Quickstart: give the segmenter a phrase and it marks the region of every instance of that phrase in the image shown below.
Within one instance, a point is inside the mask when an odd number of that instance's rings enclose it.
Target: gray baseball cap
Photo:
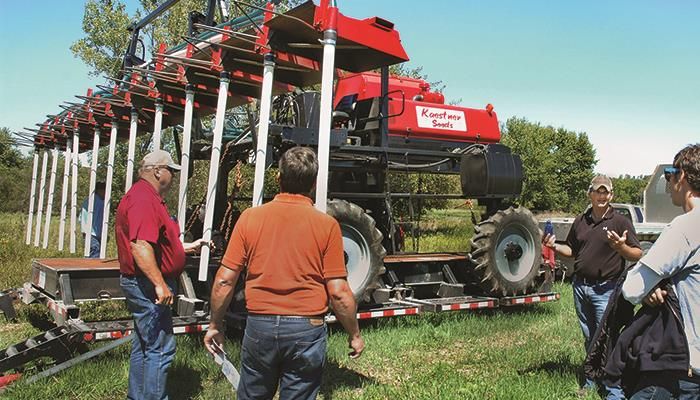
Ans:
[[[142,166],[166,166],[175,170],[181,170],[181,166],[175,163],[172,158],[170,154],[166,151],[162,150],[155,150],[144,157],[142,161]]]
[[[589,191],[597,191],[600,187],[604,187],[610,193],[613,189],[613,185],[611,179],[605,175],[599,174],[593,178],[589,187]]]

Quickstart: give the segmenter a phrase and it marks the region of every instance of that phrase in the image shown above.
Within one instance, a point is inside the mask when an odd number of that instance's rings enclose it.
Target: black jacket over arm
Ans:
[[[607,386],[622,386],[626,392],[634,391],[640,373],[658,371],[687,373],[689,366],[689,350],[683,327],[678,300],[672,286],[668,281],[663,281],[658,285],[668,293],[663,305],[653,307],[644,305],[633,315],[634,306],[622,296],[622,285],[627,273],[621,276],[616,289],[611,297],[602,321],[592,340],[584,365],[585,377],[596,380],[602,380]]]

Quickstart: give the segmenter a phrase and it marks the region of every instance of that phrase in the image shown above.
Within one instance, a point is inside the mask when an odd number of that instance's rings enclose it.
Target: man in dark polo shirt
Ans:
[[[325,356],[327,332],[324,317],[330,303],[338,320],[349,334],[350,358],[359,357],[364,348],[356,317],[356,304],[347,280],[341,232],[338,221],[314,208],[310,195],[315,185],[318,165],[314,152],[310,148],[295,147],[284,153],[279,162],[279,183],[281,192],[268,204],[244,210],[235,227],[212,288],[210,325],[204,340],[205,347],[214,355],[223,343],[223,317],[233,295],[233,289],[241,271],[247,269],[245,291],[246,305],[249,313],[241,350],[241,376],[236,399],[272,399],[279,385],[280,399],[314,399],[319,391]]]
[[[195,253],[201,246],[201,239],[191,243],[181,243],[179,237],[179,227],[176,221],[170,217],[163,196],[171,186],[173,176],[180,168],[166,151],[158,150],[145,156],[140,165],[139,179],[120,201],[117,211],[115,226],[118,256],[121,274],[120,283],[134,320],[134,328],[129,373],[128,399],[168,399],[165,389],[168,369],[175,355],[175,341],[173,335],[171,310],[177,279],[184,269],[186,253]]]
[[[592,207],[575,219],[567,237],[566,244],[556,244],[554,235],[548,235],[543,240],[545,245],[553,249],[559,254],[566,257],[575,257],[574,267],[573,290],[575,307],[585,341],[585,347],[587,351],[591,338],[599,325],[608,303],[609,298],[615,288],[617,280],[625,268],[625,260],[636,262],[642,257],[642,251],[633,224],[629,219],[614,211],[610,203],[613,197],[613,183],[606,175],[597,175],[591,182],[588,192]],[[595,382],[587,381],[583,387],[587,389],[595,387]],[[609,393],[608,399],[617,398]]]

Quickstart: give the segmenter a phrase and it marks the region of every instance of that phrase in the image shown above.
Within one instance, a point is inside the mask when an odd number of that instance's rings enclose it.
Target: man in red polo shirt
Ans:
[[[233,295],[233,289],[241,271],[247,269],[245,293],[248,316],[241,352],[241,377],[237,395],[238,399],[272,399],[280,384],[280,398],[314,399],[319,391],[325,357],[327,333],[324,318],[329,301],[338,320],[348,332],[352,358],[359,357],[364,348],[356,317],[356,304],[347,280],[341,232],[338,221],[314,208],[310,195],[315,185],[318,165],[314,152],[310,148],[296,147],[284,153],[279,162],[279,183],[281,193],[267,204],[244,211],[236,224],[220,267],[215,278],[210,301],[211,316],[209,329],[204,339],[205,346],[214,355],[223,343],[223,317]]]
[[[180,243],[178,222],[170,217],[163,196],[171,186],[174,174],[181,169],[166,151],[157,150],[145,156],[140,165],[139,179],[120,201],[117,211],[115,226],[118,256],[121,274],[120,283],[126,298],[128,307],[134,318],[134,333],[129,372],[129,385],[127,399],[167,399],[165,388],[168,369],[175,355],[175,341],[173,335],[171,310],[177,279],[184,269],[186,253],[196,253],[201,246],[201,239],[191,243]]]

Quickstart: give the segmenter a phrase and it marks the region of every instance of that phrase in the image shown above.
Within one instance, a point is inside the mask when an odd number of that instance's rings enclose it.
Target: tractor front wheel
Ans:
[[[497,211],[494,215],[478,224],[475,228],[475,235],[472,240],[470,257],[474,264],[474,271],[481,287],[488,293],[500,296],[526,294],[535,289],[537,277],[540,271],[541,257],[541,235],[537,222],[529,210],[523,207],[510,207],[504,210]]]

